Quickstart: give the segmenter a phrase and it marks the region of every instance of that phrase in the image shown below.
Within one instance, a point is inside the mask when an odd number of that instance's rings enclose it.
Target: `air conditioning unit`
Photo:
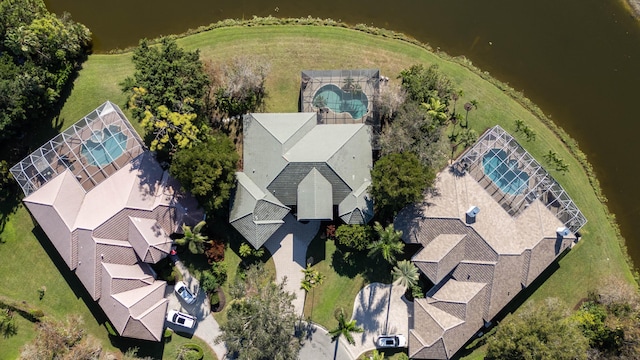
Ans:
[[[565,237],[569,235],[570,234],[570,230],[566,227],[560,227],[556,229],[557,234],[561,237]]]
[[[475,206],[471,206],[467,211],[466,214],[471,218],[475,218],[477,214],[478,214],[480,210],[479,207]]]

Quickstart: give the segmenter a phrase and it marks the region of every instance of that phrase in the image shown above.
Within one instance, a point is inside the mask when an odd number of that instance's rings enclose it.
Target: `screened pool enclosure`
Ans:
[[[460,174],[468,173],[513,217],[517,216],[532,203],[539,200],[561,221],[574,233],[578,232],[587,220],[560,184],[525,150],[520,146],[514,138],[499,126],[495,126],[484,133],[478,140],[473,147],[466,151],[453,165],[453,169]]]
[[[301,112],[318,112],[318,121],[322,123],[364,123],[375,125],[376,116],[374,107],[378,94],[380,85],[384,78],[380,76],[379,70],[373,69],[363,70],[306,70],[301,73]]]
[[[115,104],[107,101],[89,114],[43,145],[10,169],[14,177],[21,187],[26,196],[32,193],[62,172],[69,169],[87,192],[109,176],[114,173],[144,151],[143,143],[122,112]]]

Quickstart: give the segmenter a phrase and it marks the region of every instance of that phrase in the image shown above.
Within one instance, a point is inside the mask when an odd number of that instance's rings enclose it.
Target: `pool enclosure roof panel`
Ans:
[[[69,170],[87,192],[135,158],[145,150],[143,142],[117,105],[107,101],[61,133],[41,146],[10,169],[11,173],[19,184],[26,196],[31,194],[59,174]]]
[[[560,184],[509,134],[499,126],[495,126],[484,133],[473,146],[462,155],[453,166],[454,170],[460,173],[468,172],[502,207],[511,217],[517,217],[536,200],[540,200],[574,235],[588,221]],[[492,163],[486,165],[487,160]]]
[[[364,123],[377,127],[377,123],[378,119],[373,105],[379,95],[379,91],[381,79],[380,73],[378,69],[348,69],[346,70],[305,70],[301,72],[301,93],[300,112],[317,112],[319,123],[336,124],[341,124]],[[341,112],[336,112],[315,102],[316,93],[325,86],[330,84],[335,86],[356,98],[361,98],[366,97],[366,109],[361,117],[355,118],[347,111]]]

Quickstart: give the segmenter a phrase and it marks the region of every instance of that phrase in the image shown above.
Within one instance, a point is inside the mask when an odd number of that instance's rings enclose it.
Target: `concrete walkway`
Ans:
[[[289,213],[284,219],[285,223],[273,234],[265,244],[265,246],[272,255],[276,269],[276,278],[279,283],[285,276],[288,280],[284,289],[297,295],[293,303],[298,315],[303,315],[305,291],[299,288],[304,276],[302,271],[306,266],[306,255],[308,246],[318,232],[320,225],[320,221],[310,221],[306,223],[299,222]]]
[[[207,343],[215,352],[219,360],[222,360],[226,358],[227,349],[224,343],[219,344],[215,344],[214,341],[220,333],[219,325],[211,314],[209,301],[207,299],[204,291],[199,291],[200,288],[198,280],[192,277],[184,265],[181,261],[177,261],[175,265],[182,275],[183,281],[192,292],[197,295],[196,301],[192,304],[187,304],[177,296],[172,285],[167,286],[165,297],[169,299],[169,309],[173,309],[190,314],[198,319],[198,321],[195,329],[191,329],[191,331],[185,331],[186,329],[176,325],[166,322],[167,326],[178,332],[193,336],[194,335]]]

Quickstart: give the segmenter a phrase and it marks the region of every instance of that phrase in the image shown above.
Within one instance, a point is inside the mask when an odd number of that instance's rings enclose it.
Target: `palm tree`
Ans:
[[[463,91],[462,89],[458,89],[460,90],[454,92],[451,94],[451,98],[454,100],[452,116],[455,116],[457,111],[456,107],[457,103],[457,100],[463,96]]]
[[[465,129],[460,135],[460,142],[456,145],[462,145],[464,149],[473,144],[478,140],[478,135],[476,131],[472,129]]]
[[[337,327],[334,329],[329,331],[329,335],[331,336],[331,341],[333,342],[337,340],[342,336],[344,336],[348,343],[355,346],[355,341],[353,337],[352,333],[361,333],[365,330],[361,327],[357,326],[356,320],[351,320],[347,321],[343,308],[339,308],[334,312],[334,316],[338,323]],[[337,349],[337,342],[336,347]]]
[[[208,240],[205,236],[200,233],[206,222],[202,220],[192,228],[183,223],[182,229],[184,234],[184,237],[174,240],[177,245],[183,246],[187,245],[189,250],[193,254],[200,254],[204,253],[204,243]]]
[[[380,256],[391,265],[396,261],[396,256],[404,251],[404,243],[401,239],[402,235],[402,231],[396,230],[394,229],[393,224],[389,224],[385,229],[379,222],[375,222],[374,229],[378,235],[378,240],[371,243],[367,246],[369,250],[368,257],[374,257]]]
[[[406,288],[410,288],[416,285],[418,281],[419,277],[418,268],[412,263],[408,260],[400,260],[393,269],[392,273],[394,281],[394,284],[402,286]]]
[[[318,270],[312,268],[308,263],[306,269],[301,270],[304,274],[304,278],[301,282],[301,287],[305,292],[309,292],[309,291],[317,286],[322,284],[326,276],[320,273]]]
[[[427,114],[437,121],[442,124],[448,119],[447,112],[447,106],[436,97],[430,97],[428,103],[422,103],[422,106],[427,110]]]
[[[465,124],[464,127],[461,123],[461,125],[462,128],[466,128],[468,125],[468,113],[473,109],[473,105],[469,102],[468,102],[464,104],[464,108],[466,112],[465,120]]]

